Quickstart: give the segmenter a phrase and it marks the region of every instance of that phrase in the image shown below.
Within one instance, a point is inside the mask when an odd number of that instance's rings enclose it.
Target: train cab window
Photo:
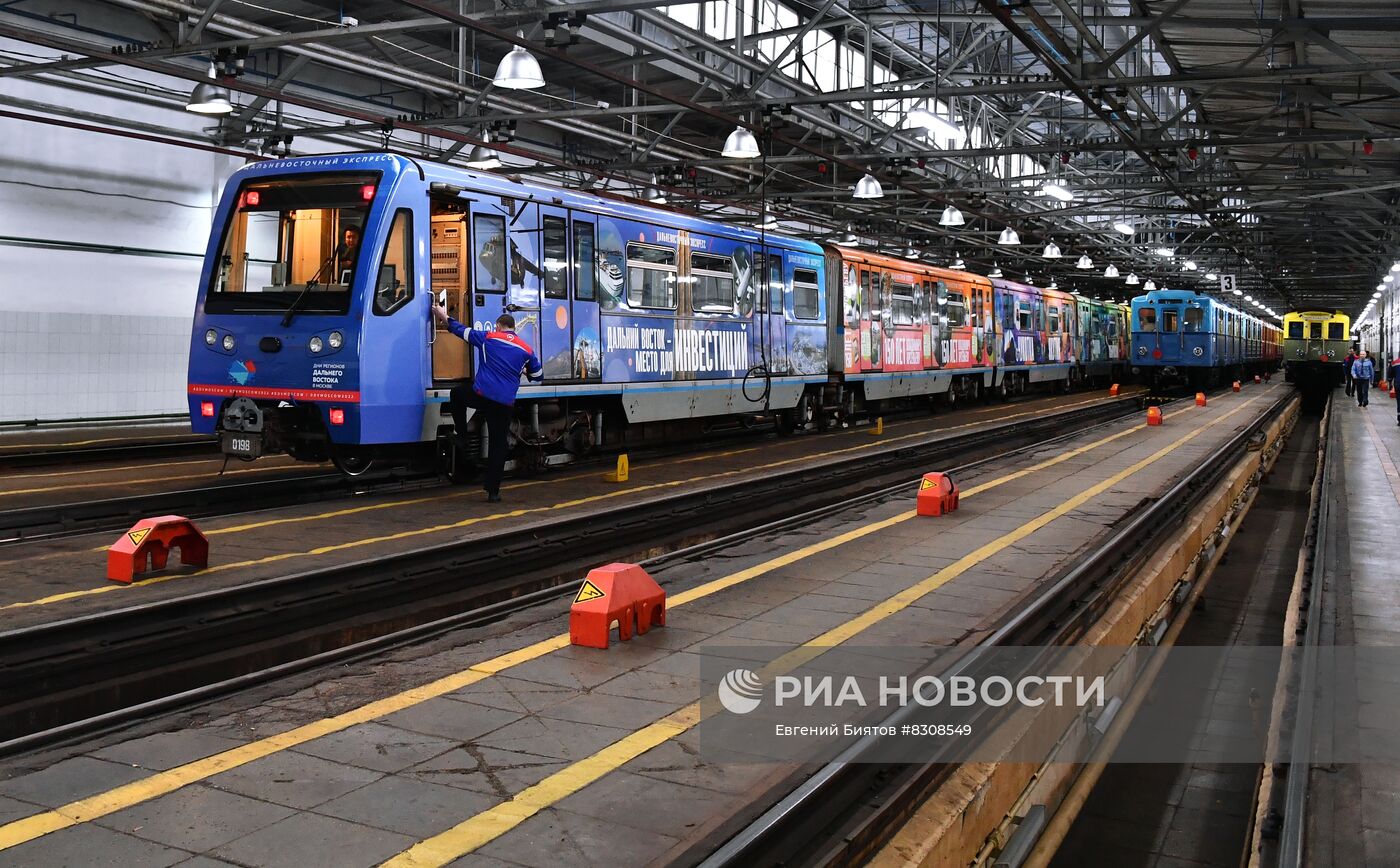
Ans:
[[[473,218],[473,289],[477,292],[505,292],[507,279],[506,238],[504,217],[478,214]]]
[[[596,297],[595,280],[597,275],[598,265],[596,257],[594,228],[592,224],[580,222],[574,222],[573,227],[574,256],[573,263],[575,282],[575,298],[580,301],[593,301]]]
[[[1166,309],[1162,311],[1162,331],[1168,333],[1173,333],[1179,331],[1179,312],[1174,309]]]
[[[349,310],[352,284],[364,252],[363,235],[369,210],[377,192],[378,173],[336,173],[330,174],[248,179],[241,185],[222,231],[221,250],[208,292],[205,308],[208,313],[282,314],[294,303],[301,312],[343,314]]]
[[[1300,320],[1288,323],[1288,339],[1303,339],[1304,333],[1303,324]]]
[[[627,243],[627,256],[628,304],[633,307],[643,307],[672,309],[676,308],[677,258],[674,250],[635,243]]]
[[[1139,309],[1139,331],[1146,332],[1157,332],[1157,324],[1156,309],[1145,306]]]
[[[1031,330],[1033,326],[1033,314],[1031,305],[1025,302],[1018,302],[1016,307],[1017,319],[1017,327],[1021,330]]]
[[[398,310],[412,298],[414,291],[412,213],[407,209],[401,209],[397,213],[392,224],[377,278],[374,296],[373,310],[375,314],[386,315]]]
[[[794,317],[800,319],[816,319],[820,316],[818,276],[815,270],[810,269],[796,268],[793,273],[793,309]]]
[[[735,290],[730,257],[691,252],[690,261],[692,292],[692,309],[698,312],[715,312],[730,313],[734,312]]]
[[[1309,323],[1309,340],[1321,340],[1323,333],[1322,323],[1318,322]]]
[[[1185,331],[1190,332],[1200,332],[1204,323],[1204,310],[1196,306],[1188,306],[1184,313],[1184,321]]]
[[[1328,323],[1328,341],[1340,341],[1345,340],[1344,328],[1342,323],[1338,322]]]
[[[545,216],[542,221],[542,233],[544,282],[543,289],[545,297],[557,299],[567,298],[568,237],[567,232],[567,222],[561,217]]]

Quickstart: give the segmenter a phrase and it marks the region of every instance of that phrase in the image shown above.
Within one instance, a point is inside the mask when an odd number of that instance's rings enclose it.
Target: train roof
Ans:
[[[248,163],[235,172],[234,178],[271,176],[309,171],[382,171],[396,175],[410,174],[418,176],[428,187],[439,184],[449,191],[453,188],[581,209],[622,219],[639,220],[710,235],[715,235],[820,255],[823,246],[807,240],[706,219],[678,210],[616,196],[549,186],[515,176],[474,170],[382,152],[328,154]]]
[[[889,268],[898,268],[952,282],[978,283],[989,286],[989,279],[982,275],[962,269],[952,269],[933,265],[917,260],[913,260],[854,248],[835,245],[826,245],[826,249],[839,255],[843,260],[869,264]]]

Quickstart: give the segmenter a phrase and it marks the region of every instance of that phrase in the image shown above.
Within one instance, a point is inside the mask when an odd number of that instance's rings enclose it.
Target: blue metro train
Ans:
[[[785,429],[810,427],[896,402],[1012,394],[1038,384],[1057,386],[1126,374],[1127,308],[914,262],[768,234],[606,195],[560,189],[384,153],[300,157],[245,165],[232,176],[219,203],[203,267],[190,348],[188,400],[195,431],[219,434],[224,454],[246,458],[281,452],[303,460],[330,460],[352,475],[378,461],[431,464],[453,472],[467,458],[449,445],[452,421],[444,406],[451,386],[470,380],[472,360],[464,343],[433,326],[429,305],[440,299],[457,320],[485,329],[507,311],[544,363],[544,383],[522,386],[517,404],[514,460],[529,465],[553,463],[604,445],[612,449],[667,436],[676,425],[768,416]]]
[[[1212,386],[1250,374],[1269,372],[1278,369],[1281,359],[1282,329],[1275,324],[1194,290],[1159,289],[1131,299],[1131,357],[1135,372],[1152,385],[1181,382],[1200,387]]]

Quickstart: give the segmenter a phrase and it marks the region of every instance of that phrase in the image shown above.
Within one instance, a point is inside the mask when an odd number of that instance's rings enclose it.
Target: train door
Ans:
[[[1181,326],[1182,330],[1181,343],[1185,361],[1200,364],[1208,360],[1209,340],[1208,330],[1206,326],[1206,310],[1201,304],[1187,304],[1183,309]]]
[[[755,328],[761,354],[757,357],[765,360],[771,374],[786,374],[790,369],[787,349],[786,328],[786,284],[782,254],[775,252],[756,256],[755,278],[757,282]]]
[[[542,362],[544,377],[553,380],[575,379],[578,375],[573,351],[575,328],[570,289],[569,213],[560,207],[540,205],[539,213],[541,256],[538,262],[542,271],[538,354]]]
[[[601,379],[601,346],[600,317],[598,301],[598,260],[596,248],[596,227],[591,215],[575,213],[571,222],[570,251],[572,279],[571,284],[570,321],[572,325],[572,372],[575,377],[588,380]]]
[[[1156,356],[1160,362],[1173,363],[1182,361],[1183,352],[1182,339],[1182,311],[1179,305],[1158,305],[1158,349],[1160,354]]]
[[[431,286],[434,302],[444,305],[450,317],[469,326],[473,323],[469,277],[471,258],[468,252],[469,225],[466,211],[452,210],[432,214],[430,237]],[[430,337],[432,361],[432,381],[447,384],[471,377],[472,356],[466,342],[456,338],[444,327],[437,327]]]
[[[532,347],[539,349],[542,329],[541,316],[541,293],[544,275],[539,210],[535,203],[511,199],[509,203],[511,215],[508,227],[508,249],[509,283],[506,295],[505,310],[513,315],[516,323],[516,333]]]
[[[507,227],[510,214],[501,207],[485,206],[479,209],[474,208],[469,216],[470,228],[470,239],[466,266],[469,277],[466,296],[469,301],[462,313],[461,321],[473,328],[490,330],[499,316],[505,311],[510,275],[510,258],[508,252]]]

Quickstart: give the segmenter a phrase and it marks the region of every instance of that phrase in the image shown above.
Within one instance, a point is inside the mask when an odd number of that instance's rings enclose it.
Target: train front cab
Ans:
[[[384,445],[417,443],[429,339],[426,252],[415,244],[415,225],[428,217],[423,199],[401,189],[404,177],[417,178],[417,166],[403,158],[372,154],[274,161],[242,167],[225,187],[206,254],[192,330],[187,390],[193,429],[200,433],[219,433],[224,454],[247,459],[283,451],[301,460],[332,460],[348,474],[362,473]]]
[[[1285,314],[1283,356],[1286,380],[1297,384],[1302,388],[1333,388],[1343,380],[1343,362],[1351,346],[1348,317],[1340,312],[1316,311],[1296,311]]]

